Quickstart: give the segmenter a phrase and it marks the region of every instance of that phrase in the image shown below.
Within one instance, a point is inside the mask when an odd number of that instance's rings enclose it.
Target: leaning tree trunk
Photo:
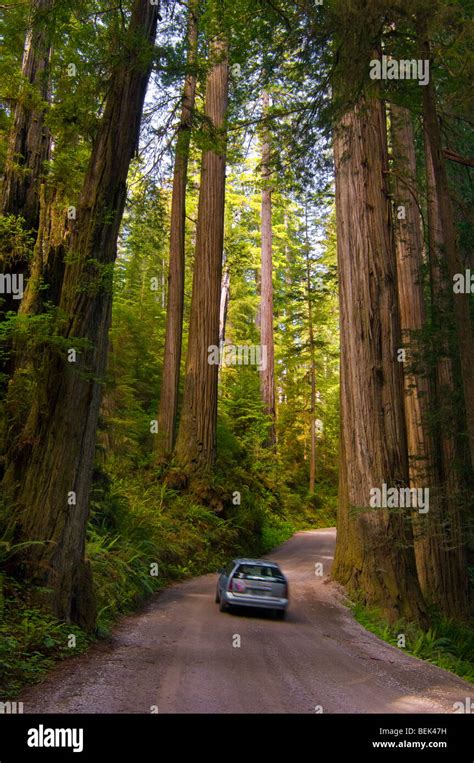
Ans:
[[[440,128],[437,114],[435,89],[431,78],[423,89],[423,114],[425,133],[428,137],[428,144],[430,149],[434,181],[444,242],[444,249],[448,273],[452,285],[455,275],[465,272],[458,252],[456,230],[442,145]],[[454,294],[453,310],[457,333],[466,415],[466,421],[470,452],[471,465],[474,469],[474,336],[470,312],[470,295],[466,293]],[[418,30],[422,57],[429,60],[431,55],[425,20],[418,18]]]
[[[200,473],[211,467],[215,460],[216,446],[218,363],[208,363],[210,348],[219,346],[219,316],[221,285],[224,224],[225,182],[226,157],[225,152],[225,119],[228,95],[228,73],[227,44],[217,37],[211,47],[211,56],[214,60],[207,80],[205,99],[205,111],[213,147],[203,151],[202,160],[191,308],[184,394],[181,416],[175,451],[177,464],[189,475]]]
[[[337,546],[333,573],[335,578],[361,597],[366,604],[379,608],[390,621],[403,616],[416,620],[423,616],[423,604],[416,573],[409,509],[369,508],[371,488],[404,486],[408,483],[408,467],[403,406],[403,380],[396,352],[400,346],[394,245],[391,224],[391,214],[386,177],[388,168],[385,113],[381,100],[363,100],[345,114],[335,133],[336,201],[339,276],[341,345],[341,459]]]
[[[275,409],[274,352],[273,319],[273,275],[272,252],[272,195],[270,162],[271,158],[270,136],[265,128],[262,145],[262,163],[261,167],[262,181],[261,220],[261,288],[260,311],[260,332],[262,349],[266,349],[266,366],[261,371],[261,391],[264,411],[269,421],[266,438],[266,443],[270,448],[276,444]],[[265,116],[269,106],[269,94],[263,93],[263,112]]]
[[[198,0],[191,0],[189,7],[188,34],[188,73],[185,79],[182,109],[176,151],[172,195],[167,314],[162,383],[160,394],[156,451],[158,458],[166,458],[171,454],[174,445],[181,357],[185,270],[185,233],[187,176],[191,130],[196,88],[196,75],[195,71],[198,39]]]
[[[77,221],[70,238],[60,304],[61,319],[57,329],[62,336],[61,349],[47,348],[40,363],[42,375],[26,425],[15,440],[8,455],[4,487],[14,506],[14,541],[26,543],[20,559],[28,581],[42,587],[44,600],[58,617],[91,628],[96,617],[90,569],[84,558],[86,529],[97,425],[106,358],[111,309],[111,280],[118,233],[126,196],[126,182],[129,165],[137,146],[143,104],[149,75],[158,14],[158,6],[136,0],[132,8],[126,49],[112,74],[105,109],[94,144],[77,209]]]

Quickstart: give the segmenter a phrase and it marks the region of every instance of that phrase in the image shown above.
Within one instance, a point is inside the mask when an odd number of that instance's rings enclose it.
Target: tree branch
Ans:
[[[468,158],[461,155],[450,149],[444,149],[443,152],[444,156],[449,160],[469,167],[474,167],[474,159]]]

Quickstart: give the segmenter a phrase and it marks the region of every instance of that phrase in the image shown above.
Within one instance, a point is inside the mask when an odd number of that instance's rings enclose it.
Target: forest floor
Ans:
[[[290,580],[290,605],[287,621],[277,621],[264,613],[221,613],[214,601],[216,575],[205,575],[172,585],[155,595],[141,612],[124,618],[115,628],[110,639],[96,644],[86,654],[57,665],[42,683],[25,691],[21,697],[25,713],[143,713],[156,712],[257,713],[274,712],[297,713],[452,713],[454,704],[474,695],[474,686],[448,672],[411,656],[379,639],[356,622],[340,588],[328,580],[335,544],[335,529],[299,532],[268,556],[278,561]],[[323,563],[324,576],[315,576],[315,563]]]

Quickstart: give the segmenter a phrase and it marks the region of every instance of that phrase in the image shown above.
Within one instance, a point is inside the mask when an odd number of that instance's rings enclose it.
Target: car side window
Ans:
[[[228,577],[231,573],[234,568],[235,565],[232,561],[230,564],[229,563],[225,569],[225,575]]]

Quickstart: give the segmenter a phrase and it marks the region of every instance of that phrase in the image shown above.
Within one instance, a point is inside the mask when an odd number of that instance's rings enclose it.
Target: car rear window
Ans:
[[[280,582],[284,582],[284,578],[281,572],[278,568],[271,566],[243,564],[238,567],[234,576],[239,579],[249,579],[262,578],[268,580],[272,580]]]

